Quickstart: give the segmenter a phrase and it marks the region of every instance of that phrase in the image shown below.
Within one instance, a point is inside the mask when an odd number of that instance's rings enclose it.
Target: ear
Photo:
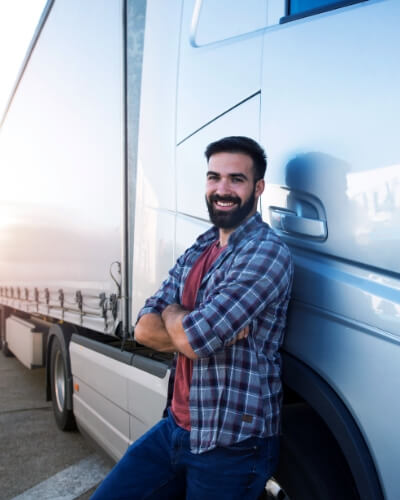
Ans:
[[[264,179],[260,179],[256,182],[255,191],[255,196],[256,198],[260,197],[263,192],[265,188],[265,183]]]

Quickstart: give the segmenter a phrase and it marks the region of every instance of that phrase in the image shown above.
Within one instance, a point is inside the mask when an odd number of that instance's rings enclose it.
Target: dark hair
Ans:
[[[241,136],[230,136],[211,143],[208,145],[205,151],[205,155],[208,162],[212,155],[223,152],[234,153],[241,153],[252,157],[255,176],[255,181],[264,178],[267,165],[266,154],[262,147],[255,141],[249,137]]]

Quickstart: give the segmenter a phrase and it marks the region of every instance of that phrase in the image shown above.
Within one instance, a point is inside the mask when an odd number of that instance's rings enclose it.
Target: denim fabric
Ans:
[[[257,499],[275,468],[278,460],[279,441],[277,436],[268,438],[253,437],[226,448],[219,447],[201,454],[193,454],[190,450],[190,433],[176,425],[171,413],[163,419],[138,440],[129,447],[125,455],[105,479],[91,498],[95,500],[177,500],[181,499],[196,500],[233,500],[237,499],[244,500]]]

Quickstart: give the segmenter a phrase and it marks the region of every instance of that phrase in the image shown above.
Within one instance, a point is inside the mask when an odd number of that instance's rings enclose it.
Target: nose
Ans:
[[[231,192],[230,185],[228,180],[223,178],[221,179],[220,179],[217,185],[215,193],[221,196],[225,196],[231,194]]]

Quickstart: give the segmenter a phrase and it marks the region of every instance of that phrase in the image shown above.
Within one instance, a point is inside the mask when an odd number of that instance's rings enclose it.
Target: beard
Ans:
[[[208,200],[206,196],[206,202],[209,214],[210,220],[217,228],[226,229],[233,229],[239,226],[253,210],[255,205],[255,185],[253,191],[248,200],[241,204],[242,200],[238,197],[228,196],[211,195]],[[229,211],[218,210],[213,203],[217,201],[233,202],[237,206]]]

